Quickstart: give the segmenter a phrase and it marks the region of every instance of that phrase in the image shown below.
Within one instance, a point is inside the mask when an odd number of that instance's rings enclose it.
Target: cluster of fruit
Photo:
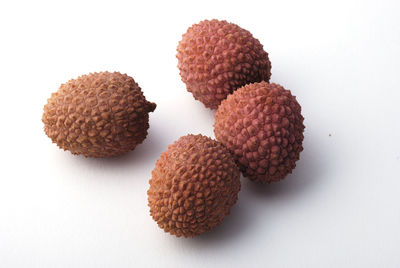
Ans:
[[[290,91],[277,84],[269,83],[271,66],[268,56],[259,41],[248,31],[225,21],[205,20],[189,28],[180,41],[177,50],[178,66],[182,80],[190,92],[207,107],[216,110],[214,128],[216,140],[200,135],[188,135],[180,138],[163,152],[155,164],[148,192],[148,201],[151,216],[165,231],[177,236],[192,237],[208,231],[221,223],[237,200],[240,187],[240,171],[246,177],[257,182],[268,183],[281,180],[295,168],[302,148],[304,125],[300,106]],[[137,83],[126,74],[103,72],[85,75],[61,85],[58,91],[52,94],[44,108],[43,120],[45,133],[62,149],[89,157],[105,157],[118,155],[132,150],[147,137],[149,113],[155,110],[156,104],[147,101]]]

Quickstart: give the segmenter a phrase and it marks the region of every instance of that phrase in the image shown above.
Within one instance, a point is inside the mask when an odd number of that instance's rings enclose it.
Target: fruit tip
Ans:
[[[149,112],[153,112],[156,108],[157,107],[156,103],[150,102],[148,102],[148,108]]]

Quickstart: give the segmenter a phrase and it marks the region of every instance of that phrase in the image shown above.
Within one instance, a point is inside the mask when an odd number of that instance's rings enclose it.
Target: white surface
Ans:
[[[168,1],[156,3],[125,1],[63,1],[1,1],[0,6],[1,141],[0,218],[0,267],[260,267],[400,267],[400,88],[400,36],[399,1],[388,1],[241,1],[235,2],[203,1],[175,3]],[[264,44],[272,62],[272,80],[293,91],[302,105],[306,128],[303,154],[294,173],[279,183],[261,186],[244,179],[238,202],[221,226],[195,239],[179,239],[163,232],[149,216],[146,193],[151,172],[159,155],[171,142],[188,133],[201,133],[213,137],[213,112],[206,109],[187,92],[178,74],[175,50],[180,37],[190,25],[206,18],[226,19],[248,29]],[[74,156],[57,148],[44,134],[41,119],[43,105],[52,92],[57,90],[60,84],[85,73],[104,70],[119,71],[132,75],[142,88],[148,100],[157,102],[157,110],[151,114],[149,137],[134,151],[118,158],[97,160]]]

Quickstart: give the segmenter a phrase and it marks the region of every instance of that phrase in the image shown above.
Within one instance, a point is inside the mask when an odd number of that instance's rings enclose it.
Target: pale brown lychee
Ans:
[[[203,233],[220,224],[229,213],[232,206],[236,203],[240,186],[240,173],[231,154],[221,143],[201,135],[188,135],[182,137],[168,147],[166,151],[162,153],[155,166],[150,181],[150,187],[148,191],[148,202],[150,209],[150,214],[157,223],[159,227],[176,236],[192,237]]]
[[[156,104],[146,101],[140,88],[134,79],[125,74],[104,72],[80,76],[61,85],[58,91],[52,94],[44,108],[42,120],[44,124],[44,131],[59,147],[74,154],[81,154],[88,157],[105,157],[119,155],[132,150],[145,139],[149,125],[149,117],[148,113],[154,111]]]

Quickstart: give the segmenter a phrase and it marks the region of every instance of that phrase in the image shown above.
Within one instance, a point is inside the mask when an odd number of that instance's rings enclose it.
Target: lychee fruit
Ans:
[[[271,73],[271,64],[268,57],[268,53],[264,51],[263,47],[259,41],[253,37],[251,33],[235,24],[217,20],[205,20],[191,26],[183,36],[177,48],[178,68],[179,68],[182,81],[186,84],[187,90],[192,93],[195,99],[201,101],[207,108],[216,109],[222,100],[223,100],[231,93],[238,88],[252,82],[269,81]]]
[[[215,114],[214,132],[217,140],[224,144],[234,156],[245,177],[258,182],[267,183],[281,180],[295,168],[297,161],[302,150],[303,134],[304,128],[301,107],[290,91],[277,84],[270,84],[266,82],[260,82],[247,85],[237,90],[221,103]]]
[[[177,236],[192,237],[208,231],[220,224],[229,213],[232,206],[236,203],[240,186],[240,172],[230,152],[221,143],[201,135],[188,135],[182,137],[168,147],[166,151],[162,153],[155,166],[150,181],[150,187],[148,191],[148,202],[151,216],[164,231]]]
[[[81,76],[61,85],[57,92],[53,93],[44,107],[44,112],[42,118],[45,133],[61,148],[69,151],[73,154],[79,154],[89,157],[106,157],[119,155],[132,150],[146,138],[149,125],[149,113],[155,110],[157,104],[146,101],[140,88],[133,78],[121,73],[100,72]]]

